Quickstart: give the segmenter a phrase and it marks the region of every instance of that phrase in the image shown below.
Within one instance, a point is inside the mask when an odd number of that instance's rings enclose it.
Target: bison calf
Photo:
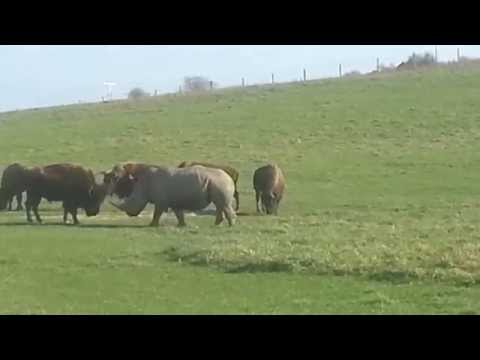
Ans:
[[[259,200],[261,200],[262,209],[268,214],[273,214],[277,216],[279,204],[283,196],[285,185],[284,177],[281,169],[276,165],[271,164],[258,168],[255,172],[253,178],[253,183],[256,199],[256,208],[258,213],[262,212],[259,207]]]

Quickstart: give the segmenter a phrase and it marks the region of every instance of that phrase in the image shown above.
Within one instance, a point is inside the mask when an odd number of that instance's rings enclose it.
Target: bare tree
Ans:
[[[357,77],[362,75],[360,71],[354,70],[349,72],[348,72],[343,75],[343,77]]]
[[[187,92],[205,91],[213,88],[217,87],[217,84],[202,76],[189,76],[184,78],[184,81],[183,90]]]
[[[128,98],[131,99],[136,100],[141,98],[148,97],[149,95],[148,93],[141,88],[137,87],[129,91]]]
[[[409,69],[417,67],[423,67],[432,65],[436,64],[436,60],[434,55],[428,52],[423,53],[425,54],[419,54],[413,53],[408,59],[408,60],[403,62],[397,66],[397,70],[405,69]]]

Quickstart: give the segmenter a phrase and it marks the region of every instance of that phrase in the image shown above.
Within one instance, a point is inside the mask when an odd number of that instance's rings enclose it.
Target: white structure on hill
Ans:
[[[105,85],[107,89],[107,93],[105,98],[103,99],[106,101],[111,101],[113,98],[113,94],[112,90],[113,86],[116,86],[116,83],[112,82],[104,82],[104,86]]]

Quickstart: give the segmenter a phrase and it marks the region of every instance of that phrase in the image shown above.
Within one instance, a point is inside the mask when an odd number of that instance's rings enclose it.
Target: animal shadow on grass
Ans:
[[[34,226],[41,227],[62,227],[69,228],[67,227],[82,228],[145,228],[149,225],[138,224],[134,225],[126,224],[92,224],[82,223],[78,225],[70,224],[64,224],[63,222],[53,223],[44,223],[40,224],[36,223],[31,223],[24,221],[26,222],[16,222],[0,223],[0,227],[12,227],[27,226],[36,227]]]
[[[290,264],[278,261],[264,261],[266,262],[252,263],[235,266],[230,267],[224,271],[227,273],[262,273],[285,272],[292,272],[294,267]]]
[[[198,211],[191,213],[185,213],[191,216],[212,216],[216,215],[216,210],[212,209],[208,209],[204,210]],[[239,212],[236,213],[236,216],[254,216],[258,214],[254,213],[251,213],[239,211]]]
[[[418,280],[418,275],[413,272],[405,271],[390,271],[386,270],[388,271],[384,271],[373,273],[367,276],[368,279],[381,282],[387,282],[395,284],[403,284],[408,283],[414,280]]]
[[[291,273],[295,271],[293,264],[287,261],[271,260],[257,261],[253,262],[221,260],[211,259],[207,250],[202,249],[185,253],[173,246],[155,254],[163,257],[172,262],[179,262],[197,266],[212,266],[226,273],[272,273],[276,272]],[[334,269],[326,270],[315,269],[315,264],[302,264],[307,266],[306,273],[313,275],[320,275],[353,276],[360,277],[379,282],[387,282],[393,284],[406,284],[419,279],[419,277],[416,273],[408,271],[392,271],[388,270],[376,272],[368,273],[361,271],[346,271]]]
[[[291,264],[278,261],[266,261],[254,263],[244,263],[240,264],[233,262],[222,262],[210,261],[206,250],[200,250],[185,254],[181,254],[176,247],[170,247],[163,251],[156,254],[165,258],[169,261],[174,262],[180,262],[197,266],[214,266],[222,270],[226,273],[261,273],[284,272],[292,272],[293,268]]]
[[[79,224],[81,225],[77,225],[77,227],[84,228],[149,228],[151,227],[147,224]]]

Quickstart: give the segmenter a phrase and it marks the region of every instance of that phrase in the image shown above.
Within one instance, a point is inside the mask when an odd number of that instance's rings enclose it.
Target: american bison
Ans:
[[[182,168],[198,165],[211,168],[215,168],[220,169],[224,171],[231,177],[234,182],[235,188],[234,197],[236,202],[236,206],[235,210],[238,211],[239,209],[239,194],[237,189],[237,185],[239,177],[239,172],[235,169],[229,166],[225,165],[218,165],[205,162],[190,161],[184,161],[177,167]]]
[[[19,211],[23,210],[22,203],[22,194],[26,189],[26,172],[27,168],[17,163],[15,163],[8,166],[4,171],[2,175],[0,191],[0,210],[4,210],[8,207],[8,211],[12,211],[12,203],[15,196],[17,202],[17,206],[16,210]]]
[[[109,187],[110,191],[109,195],[117,195],[121,199],[127,198],[133,191],[134,181],[134,175],[138,172],[144,169],[150,165],[139,163],[126,163],[122,165],[115,165],[111,171],[107,172],[102,172],[104,176],[103,181],[105,185]]]
[[[153,203],[155,207],[154,214],[150,226],[158,226],[162,213],[172,209],[178,219],[178,226],[185,226],[184,211],[197,211],[206,208],[212,201],[216,207],[216,226],[223,221],[223,215],[225,215],[230,226],[234,223],[235,213],[232,206],[235,187],[232,178],[222,170],[200,166],[195,166],[184,168],[175,168],[137,164],[137,166],[128,168],[124,166],[124,171],[119,180],[123,177],[128,177],[134,182],[133,191],[128,198],[118,205],[112,202],[112,205],[125,212],[130,216],[137,216],[145,208],[148,203]],[[118,167],[111,172],[122,173],[117,171]]]
[[[80,166],[69,164],[55,164],[43,167],[36,167],[28,170],[27,199],[25,204],[26,208],[27,220],[32,223],[30,211],[33,209],[36,219],[40,224],[42,221],[38,213],[38,207],[43,197],[50,202],[55,202],[59,201],[63,202],[64,215],[63,218],[64,223],[67,223],[68,213],[72,215],[74,224],[79,224],[77,217],[77,210],[82,207],[88,217],[95,216],[99,213],[101,204],[104,200],[108,190],[105,184],[100,185],[95,182],[95,178],[93,172]]]
[[[256,198],[256,204],[257,212],[260,213],[259,200],[261,199],[262,208],[268,215],[273,214],[277,215],[279,204],[282,199],[285,187],[285,180],[281,169],[275,164],[269,164],[259,168],[254,172],[253,182]]]

